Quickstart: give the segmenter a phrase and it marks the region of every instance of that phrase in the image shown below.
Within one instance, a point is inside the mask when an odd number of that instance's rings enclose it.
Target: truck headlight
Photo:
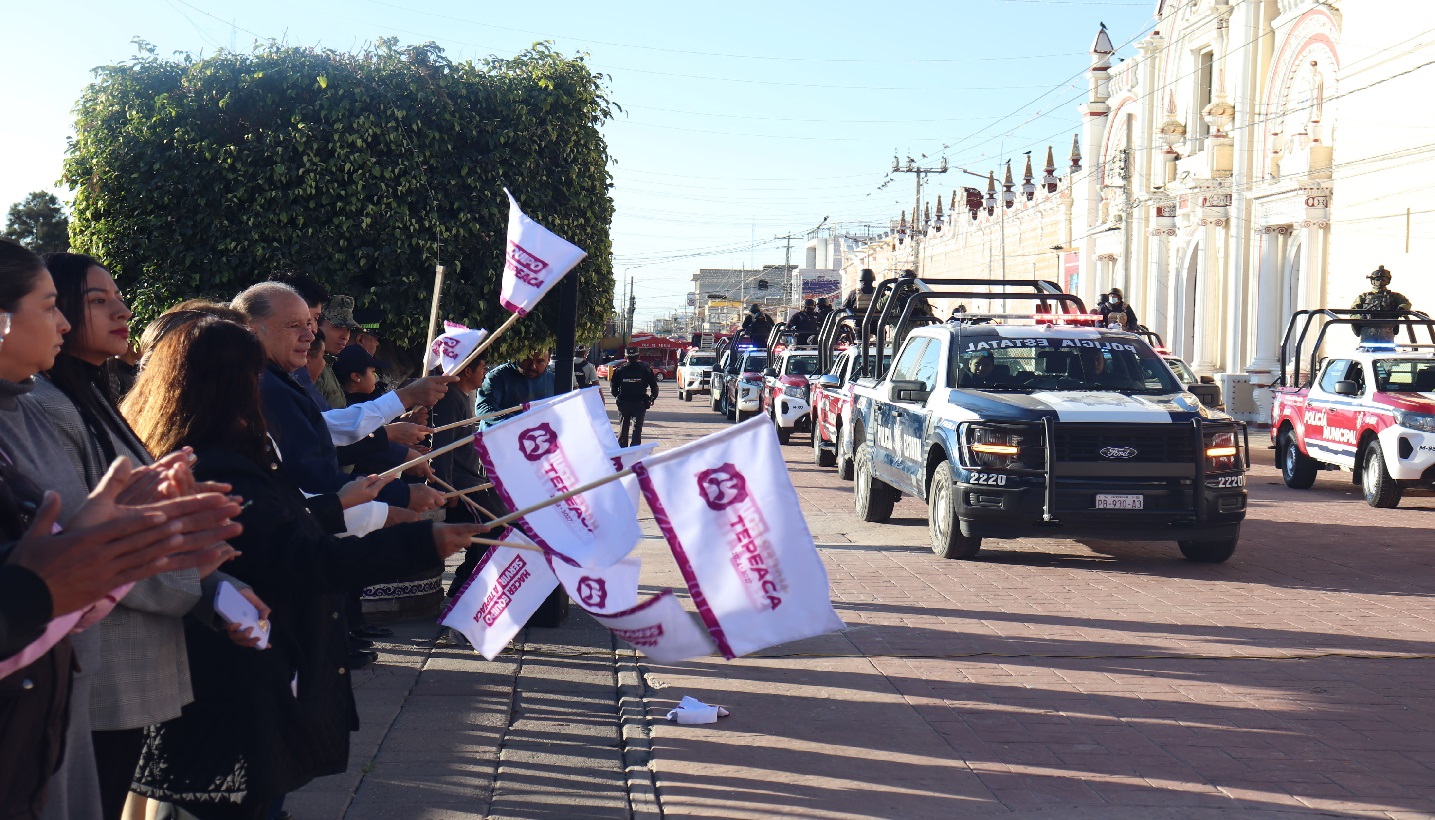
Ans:
[[[784,396],[806,400],[806,392],[805,388],[798,386],[786,386],[783,391]]]
[[[970,426],[967,433],[967,448],[973,461],[978,465],[1001,469],[1024,466],[1022,462],[1022,448],[1027,442],[1027,436],[1012,430],[978,426]]]
[[[1435,433],[1435,415],[1408,411],[1394,410],[1394,416],[1398,425],[1412,430]]]
[[[1219,432],[1208,435],[1205,441],[1205,455],[1207,459],[1207,470],[1216,472],[1239,470],[1239,447],[1237,434],[1233,432]]]

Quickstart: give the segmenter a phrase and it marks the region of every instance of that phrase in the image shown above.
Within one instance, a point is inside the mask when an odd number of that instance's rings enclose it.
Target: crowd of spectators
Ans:
[[[482,359],[456,375],[428,374],[393,388],[381,383],[376,327],[355,323],[353,302],[300,275],[256,283],[225,304],[194,299],[172,307],[130,341],[132,314],[108,269],[97,259],[71,253],[40,258],[16,243],[0,240],[0,552],[0,817],[120,820],[146,801],[149,817],[283,819],[283,797],[315,777],[342,772],[358,720],[349,673],[375,659],[371,641],[385,630],[364,625],[358,595],[367,586],[434,571],[483,532],[484,470],[467,448],[388,476],[421,454],[473,431],[463,427],[430,437],[433,427],[551,394],[546,352],[488,371]]]

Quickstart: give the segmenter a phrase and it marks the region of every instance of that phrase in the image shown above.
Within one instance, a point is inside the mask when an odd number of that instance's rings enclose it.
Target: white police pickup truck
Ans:
[[[932,550],[943,558],[975,557],[984,538],[1079,537],[1137,541],[1174,540],[1186,559],[1219,563],[1234,554],[1246,508],[1245,472],[1249,465],[1245,426],[1204,405],[1184,389],[1158,354],[1134,334],[1037,317],[1031,323],[1006,323],[1015,316],[999,316],[984,324],[948,322],[917,327],[907,336],[891,366],[880,379],[862,378],[854,385],[855,508],[862,521],[885,522],[902,492],[927,501]]]

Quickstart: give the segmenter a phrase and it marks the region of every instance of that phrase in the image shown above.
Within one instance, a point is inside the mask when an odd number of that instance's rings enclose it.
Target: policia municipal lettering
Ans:
[[[647,365],[639,361],[637,351],[629,350],[626,355],[626,363],[610,375],[611,393],[615,398],[621,417],[621,429],[618,441],[622,447],[641,445],[642,428],[646,410],[651,407],[658,395],[658,382],[653,370]]]

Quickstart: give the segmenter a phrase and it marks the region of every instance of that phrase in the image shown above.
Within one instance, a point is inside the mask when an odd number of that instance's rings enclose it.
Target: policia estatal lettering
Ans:
[[[622,447],[641,445],[642,428],[646,411],[658,397],[658,384],[656,376],[649,366],[639,361],[637,351],[629,350],[626,355],[626,363],[611,374],[611,393],[615,398],[621,417],[621,429],[618,441]]]

